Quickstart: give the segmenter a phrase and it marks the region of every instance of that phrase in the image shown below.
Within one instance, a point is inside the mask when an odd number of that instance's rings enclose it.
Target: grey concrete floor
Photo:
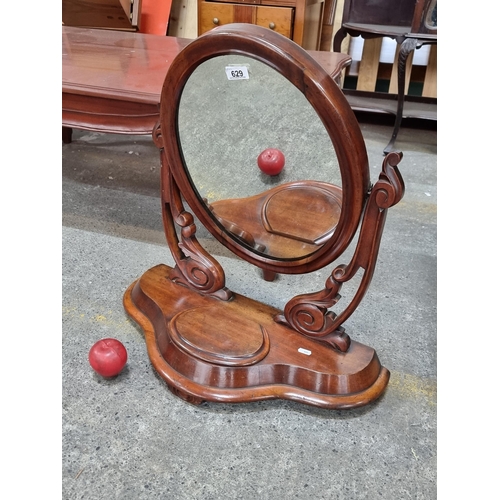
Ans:
[[[72,144],[62,144],[63,188],[63,328],[62,498],[67,499],[286,499],[340,499],[429,500],[437,497],[437,454],[436,269],[437,137],[436,130],[406,126],[401,130],[397,146],[405,154],[400,167],[407,188],[403,200],[389,212],[375,275],[367,295],[345,326],[352,338],[375,348],[383,365],[392,372],[387,392],[375,403],[357,410],[331,411],[282,400],[239,404],[206,403],[195,407],[173,396],[150,364],[142,332],[124,313],[122,298],[127,287],[150,268],[160,263],[174,265],[162,229],[159,195],[159,157],[150,137],[111,135],[75,130]],[[209,247],[226,271],[228,288],[280,308],[295,294],[322,288],[331,268],[300,276],[280,276],[274,283],[263,282],[258,271],[210,240],[207,233],[201,233],[201,242]],[[125,370],[115,379],[103,379],[94,373],[88,362],[88,352],[93,343],[104,337],[115,337],[125,344],[129,357]],[[377,178],[392,126],[368,120],[359,122],[369,155],[372,182]]]

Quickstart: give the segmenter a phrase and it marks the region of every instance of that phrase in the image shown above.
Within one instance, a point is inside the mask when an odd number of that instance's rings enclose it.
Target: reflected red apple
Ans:
[[[285,157],[283,153],[279,149],[273,148],[268,148],[261,152],[257,159],[257,163],[260,170],[264,173],[271,176],[277,175],[281,172],[284,167],[285,163]]]

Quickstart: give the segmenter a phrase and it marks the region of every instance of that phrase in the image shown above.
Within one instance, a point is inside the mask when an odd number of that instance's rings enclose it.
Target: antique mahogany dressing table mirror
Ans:
[[[245,402],[276,398],[288,399],[329,409],[346,409],[368,404],[381,396],[391,376],[372,348],[351,339],[342,326],[360,304],[373,275],[387,210],[402,198],[405,186],[397,167],[403,154],[390,152],[384,159],[378,179],[371,184],[366,148],[357,120],[337,84],[301,46],[270,30],[249,24],[232,24],[219,27],[199,37],[180,52],[169,69],[162,89],[160,119],[153,136],[162,160],[161,193],[164,230],[176,266],[157,265],[129,286],[124,296],[124,308],[143,330],[150,360],[171,391],[188,402]],[[199,242],[207,236],[271,277],[277,274],[303,274],[333,266],[322,290],[291,296],[282,311],[226,288],[225,271],[208,247]],[[283,148],[287,160],[283,173],[272,178],[257,171],[255,152],[274,146]],[[356,283],[354,292],[344,305],[339,292],[346,282]],[[209,102],[195,101],[203,93],[217,96]],[[280,95],[289,105],[275,109]],[[326,143],[327,153],[314,156]],[[344,263],[331,264],[343,256]],[[237,100],[236,112],[230,105]]]

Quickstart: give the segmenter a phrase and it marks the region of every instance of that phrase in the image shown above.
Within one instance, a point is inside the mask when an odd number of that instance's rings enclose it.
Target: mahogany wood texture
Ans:
[[[191,40],[176,37],[62,26],[62,112],[63,142],[71,142],[71,134],[68,129],[74,128],[99,132],[125,134],[151,134],[155,125],[159,119],[159,106],[162,86],[167,72],[173,59]],[[342,70],[352,62],[349,55],[314,51],[310,54],[320,63],[333,79],[338,80]]]
[[[175,262],[175,267],[156,266],[131,285],[124,296],[124,308],[145,332],[149,356],[155,368],[175,394],[192,403],[205,401],[240,402],[274,398],[284,398],[331,409],[350,408],[370,403],[381,395],[389,380],[389,371],[382,367],[374,350],[351,339],[342,326],[359,305],[367,290],[373,275],[388,208],[399,202],[404,193],[404,184],[397,166],[402,157],[402,153],[390,153],[384,159],[378,181],[371,186],[366,150],[360,128],[342,92],[320,65],[303,49],[282,35],[251,24],[233,24],[214,29],[189,44],[171,64],[162,89],[160,123],[154,128],[153,139],[160,150],[162,211],[166,237]],[[235,210],[232,200],[206,204],[192,184],[180,147],[177,111],[185,83],[197,67],[209,58],[233,53],[255,58],[278,71],[300,90],[321,118],[335,148],[342,179],[342,188],[311,181],[286,184],[235,204],[250,206],[250,218],[244,219],[242,209]],[[281,311],[233,292],[226,287],[224,270],[217,260],[204,249],[197,240],[195,217],[184,206],[185,202],[205,227],[233,253],[260,268],[268,275],[275,273],[307,273],[330,264],[341,256],[357,232],[359,238],[349,263],[336,265],[321,291],[293,296]],[[250,242],[262,239],[262,226],[268,232],[287,234],[272,255],[267,255]],[[330,310],[340,302],[342,285],[361,273],[359,285],[352,298],[338,313]],[[297,188],[297,208],[307,206],[306,199],[310,195],[314,213],[302,209],[278,219],[280,210],[294,210],[288,196]],[[293,247],[298,239],[315,242],[317,250],[305,254]],[[341,207],[318,224],[316,211],[332,205],[332,200]]]
[[[289,328],[273,321],[279,310],[237,294],[229,302],[205,296],[173,282],[170,278],[173,269],[162,264],[149,270],[136,282],[131,285],[124,296],[125,309],[144,331],[148,354],[155,369],[175,394],[189,402],[197,404],[207,401],[233,403],[281,398],[330,409],[347,409],[364,405],[379,397],[387,385],[390,375],[387,369],[382,367],[375,350],[353,341],[348,353],[341,353],[300,335]]]
[[[243,239],[258,252],[282,259],[293,258],[308,255],[319,249],[332,235],[340,217],[342,200],[342,191],[338,186],[316,181],[302,181],[283,184],[258,195],[246,198],[223,200],[212,203],[209,208],[228,231]]]
[[[173,176],[176,185],[202,224],[206,226],[218,240],[237,255],[255,265],[279,273],[298,273],[310,272],[328,265],[345,250],[353,238],[358,226],[370,186],[370,176],[367,153],[359,125],[340,88],[309,53],[294,43],[273,31],[249,24],[233,24],[217,28],[199,37],[185,48],[171,66],[164,83],[161,104],[161,126],[156,132],[157,145],[161,148],[164,167],[162,178],[165,203],[171,206],[171,201],[168,197],[173,184],[168,177]],[[215,225],[213,215],[192,188],[191,181],[187,168],[182,167],[184,159],[176,133],[177,127],[177,108],[185,83],[197,67],[208,58],[233,53],[253,57],[277,70],[302,92],[320,117],[335,148],[342,179],[342,210],[333,236],[311,256],[299,256],[290,260],[267,258],[256,254],[253,248],[246,247],[236,242],[232,235]],[[182,206],[178,206],[179,214],[184,211]]]
[[[110,133],[131,134],[150,134],[159,117],[159,103],[162,84],[171,61],[191,41],[186,39],[108,30],[91,29],[62,26],[62,124],[66,127]]]

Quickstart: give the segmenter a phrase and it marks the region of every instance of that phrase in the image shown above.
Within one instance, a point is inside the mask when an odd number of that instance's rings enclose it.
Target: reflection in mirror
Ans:
[[[430,29],[436,29],[437,27],[437,0],[431,0],[426,14],[425,23],[426,27]]]
[[[229,55],[215,57],[204,62],[194,71],[183,90],[178,117],[180,144],[188,172],[199,197],[206,201],[216,220],[240,243],[258,253],[272,258],[285,259],[299,258],[314,252],[332,235],[340,215],[342,199],[340,171],[335,151],[329,136],[318,115],[300,91],[276,71],[261,62],[244,56]],[[280,174],[272,176],[262,173],[257,164],[257,156],[266,148],[277,148],[285,154],[285,165]]]

